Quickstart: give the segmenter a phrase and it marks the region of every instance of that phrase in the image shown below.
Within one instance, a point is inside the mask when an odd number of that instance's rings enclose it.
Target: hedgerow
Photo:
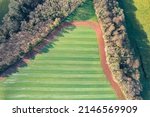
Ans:
[[[120,8],[118,3],[117,0],[94,0],[94,4],[96,12],[97,18],[98,16],[99,23],[102,23],[103,34],[104,38],[106,55],[108,64],[112,73],[114,80],[118,83],[125,95],[127,99],[141,99],[142,86],[140,82],[140,75],[139,68],[140,64],[138,58],[136,58],[134,51],[130,45],[130,44],[127,33],[126,32],[126,27],[124,15],[123,10]]]

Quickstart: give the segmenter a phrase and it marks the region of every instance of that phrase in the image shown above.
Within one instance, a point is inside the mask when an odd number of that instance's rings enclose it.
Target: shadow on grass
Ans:
[[[135,7],[134,2],[133,0],[120,0],[120,4],[124,11],[126,18],[126,22],[128,35],[132,46],[133,47],[135,48],[136,56],[138,56],[141,62],[141,81],[143,85],[143,95],[142,93],[143,99],[150,99],[150,58],[150,49],[148,37],[146,33],[143,28],[143,27],[136,17],[135,11],[136,12],[137,10],[136,5]]]
[[[63,36],[67,33],[71,33],[69,32],[73,31],[76,27],[73,25],[70,24],[65,26],[62,25],[58,27],[52,32],[43,40],[39,43],[26,54],[25,55],[22,59],[18,60],[17,62],[10,66],[3,72],[0,73],[0,78],[3,78],[8,77],[15,73],[19,72],[20,67],[21,68],[28,67],[28,62],[30,62],[30,60],[34,60],[37,54],[49,53],[51,50],[51,49],[55,48],[55,42],[60,40],[60,37],[65,37]]]

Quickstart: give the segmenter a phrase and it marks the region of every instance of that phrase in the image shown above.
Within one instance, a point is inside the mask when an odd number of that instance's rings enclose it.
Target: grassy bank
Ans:
[[[7,13],[8,9],[9,0],[0,0],[0,25],[2,20],[2,19],[6,13]]]
[[[141,60],[141,73],[143,77],[142,80],[144,89],[143,96],[144,99],[150,99],[150,62],[150,25],[150,5],[150,1],[148,0],[120,0],[121,7],[124,9],[124,12],[126,16],[127,29],[128,31],[130,41],[131,39],[131,44],[133,45],[136,51],[137,57],[138,55]]]

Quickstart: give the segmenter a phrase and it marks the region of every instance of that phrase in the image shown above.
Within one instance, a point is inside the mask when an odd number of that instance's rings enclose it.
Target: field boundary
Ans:
[[[30,62],[29,60],[37,54],[38,54],[43,47],[53,41],[53,40],[62,29],[69,26],[76,26],[74,27],[80,26],[84,26],[92,28],[96,33],[98,44],[99,49],[100,61],[105,74],[115,92],[119,99],[125,99],[125,97],[121,90],[121,89],[117,83],[113,80],[113,77],[106,60],[105,46],[102,31],[99,23],[90,21],[75,21],[73,22],[65,22],[63,23],[58,27],[45,39],[39,44],[33,48],[33,50],[28,53],[19,61],[13,65],[9,67],[6,71],[1,74],[0,75],[0,80],[5,80],[5,76],[6,77],[17,71],[17,68],[25,65],[29,62]]]

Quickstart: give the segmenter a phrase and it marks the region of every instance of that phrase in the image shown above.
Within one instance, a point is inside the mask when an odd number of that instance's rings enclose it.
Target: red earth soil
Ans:
[[[62,25],[55,29],[54,31],[50,33],[50,35],[39,44],[30,52],[25,55],[23,59],[18,62],[6,70],[4,73],[0,74],[0,80],[4,80],[4,76],[5,77],[13,73],[14,72],[16,72],[18,67],[20,67],[25,64],[26,64],[31,61],[28,59],[30,59],[36,55],[36,54],[40,53],[40,51],[43,47],[51,42],[54,38],[64,27],[71,26],[84,26],[92,28],[94,30],[95,30],[97,37],[98,44],[99,50],[99,54],[101,59],[100,60],[102,66],[105,74],[114,90],[115,90],[115,92],[119,99],[123,100],[124,98],[125,100],[125,97],[121,90],[119,86],[113,79],[112,74],[110,70],[106,60],[105,45],[103,37],[103,34],[101,28],[101,24],[96,23],[98,22],[86,21],[76,21],[72,22],[68,22],[70,23],[66,22],[61,24]]]
[[[112,74],[110,70],[106,60],[105,45],[102,32],[101,28],[101,24],[99,24],[95,22],[85,21],[87,22],[83,21],[84,22],[80,21],[82,22],[72,22],[73,25],[78,26],[87,26],[95,30],[97,37],[99,49],[99,52],[101,60],[100,61],[103,68],[104,72],[108,79],[115,91],[115,92],[117,95],[119,99],[125,99],[125,97],[121,90],[119,86],[113,79]]]

